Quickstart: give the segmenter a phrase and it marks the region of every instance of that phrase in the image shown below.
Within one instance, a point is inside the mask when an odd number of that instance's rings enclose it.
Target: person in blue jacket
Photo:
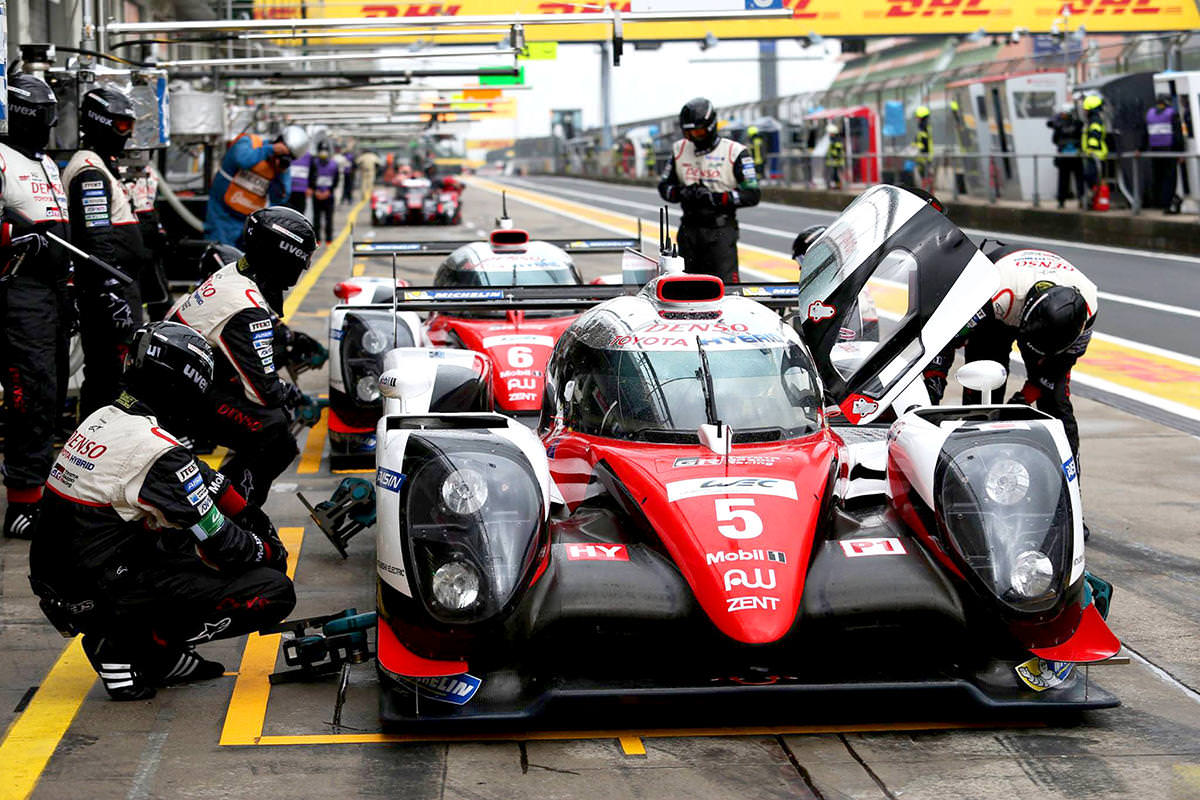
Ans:
[[[291,188],[290,163],[307,152],[309,137],[302,127],[289,125],[272,143],[257,134],[243,134],[235,139],[223,158],[210,190],[205,222],[204,238],[238,247],[247,216],[269,205],[282,204],[288,199]]]

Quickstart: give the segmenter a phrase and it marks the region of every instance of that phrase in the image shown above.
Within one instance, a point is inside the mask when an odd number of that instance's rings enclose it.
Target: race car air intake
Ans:
[[[527,231],[516,229],[496,229],[491,232],[489,240],[493,250],[522,250],[528,244],[529,238]]]
[[[674,303],[698,303],[719,301],[724,295],[724,284],[719,277],[704,275],[682,275],[680,276],[669,276],[659,279],[656,289],[658,299],[663,302]]]

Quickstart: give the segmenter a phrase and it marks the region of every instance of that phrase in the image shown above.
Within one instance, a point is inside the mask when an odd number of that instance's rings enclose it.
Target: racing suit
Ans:
[[[3,265],[5,274],[0,283],[0,373],[5,399],[4,481],[9,502],[36,503],[52,463],[56,418],[65,396],[68,363],[67,328],[70,323],[66,289],[70,260],[62,246],[51,243],[26,256],[17,266],[11,261]],[[12,226],[11,238],[42,231],[67,239],[68,203],[54,160],[42,154],[30,155],[0,142],[0,199],[3,205],[3,223]]]
[[[755,206],[761,197],[754,161],[746,147],[730,139],[719,138],[711,149],[699,153],[691,141],[682,138],[674,143],[671,157],[662,173],[658,188],[660,196],[667,202],[681,202],[683,215],[678,231],[678,245],[688,272],[716,275],[726,282],[738,283],[738,269],[736,208]]]
[[[1009,401],[1033,405],[1062,422],[1073,452],[1078,462],[1079,436],[1070,395],[1070,373],[1076,361],[1084,354],[1090,341],[1098,308],[1097,286],[1062,257],[1045,251],[1002,244],[986,254],[996,264],[1001,276],[1000,288],[989,303],[975,315],[961,334],[939,353],[925,370],[926,385],[934,402],[939,402],[944,391],[946,375],[957,347],[965,346],[964,361],[994,360],[1008,368],[1013,344],[1015,340],[1025,366],[1026,380],[1022,387]],[[1087,306],[1088,318],[1080,335],[1065,351],[1051,356],[1040,356],[1018,342],[1018,325],[1028,295],[1035,287],[1044,288],[1047,284],[1073,287],[1079,291]],[[981,392],[963,388],[963,404],[981,403]],[[992,392],[991,402],[1003,402],[1004,386]]]
[[[290,195],[291,179],[287,169],[277,171],[273,161],[274,145],[253,134],[244,134],[235,140],[223,158],[210,190],[205,221],[204,235],[207,240],[238,246],[246,217],[251,213],[268,205],[283,203]]]
[[[284,573],[287,553],[264,514],[248,507],[223,474],[214,472],[160,427],[152,411],[125,392],[115,402],[92,413],[67,441],[53,465],[42,504],[43,523],[30,551],[30,580],[49,618],[64,632],[82,631],[87,636],[109,638],[134,669],[156,682],[168,682],[184,651],[200,642],[241,635],[278,622],[295,606],[293,582]],[[103,674],[106,665],[94,665]]]
[[[188,325],[205,337],[215,351],[213,405],[209,422],[215,441],[231,448],[235,454],[222,468],[245,498],[254,505],[263,505],[273,480],[287,468],[299,452],[290,428],[292,419],[289,409],[304,401],[299,388],[277,375],[275,364],[275,320],[256,283],[238,271],[236,264],[230,264],[213,274],[193,292],[179,299],[168,318]]]
[[[117,178],[117,163],[89,150],[80,150],[74,154],[63,173],[63,180],[68,192],[73,244],[122,271],[134,281],[123,288],[109,274],[83,262],[76,271],[75,282],[80,315],[80,332],[84,355],[84,379],[80,394],[80,417],[112,402],[117,396],[128,340],[143,319],[139,279],[144,264],[148,258],[129,188]]]

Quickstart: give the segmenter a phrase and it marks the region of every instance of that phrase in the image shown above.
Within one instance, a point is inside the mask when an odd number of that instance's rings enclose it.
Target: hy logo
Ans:
[[[819,300],[815,300],[808,305],[808,317],[811,321],[816,322],[831,318],[836,314],[836,308]]]

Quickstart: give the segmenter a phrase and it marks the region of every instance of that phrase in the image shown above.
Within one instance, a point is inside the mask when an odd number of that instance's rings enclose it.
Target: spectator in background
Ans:
[[[328,143],[322,143],[317,149],[317,157],[310,166],[309,183],[313,204],[312,226],[316,233],[319,243],[329,244],[333,240],[332,227],[337,188],[340,174],[337,163],[333,160]],[[320,238],[323,231],[324,239]]]
[[[1074,103],[1068,102],[1060,106],[1058,114],[1046,123],[1052,130],[1052,142],[1060,155],[1053,160],[1058,172],[1057,196],[1058,208],[1064,208],[1065,202],[1071,195],[1071,185],[1075,186],[1075,194],[1082,208],[1084,197],[1083,161],[1080,156],[1080,147],[1082,139],[1083,125],[1076,113]]]
[[[917,121],[917,133],[913,144],[916,149],[915,165],[916,169],[916,175],[920,188],[928,192],[932,192],[934,183],[933,168],[933,142],[930,127],[930,119],[931,111],[927,106],[922,105],[917,107],[914,113]]]
[[[846,165],[846,157],[844,139],[841,129],[837,124],[831,122],[827,126],[827,131],[829,138],[829,143],[825,158],[825,163],[827,175],[827,188],[840,190],[842,186],[841,171]]]
[[[1182,152],[1183,140],[1180,119],[1171,97],[1165,94],[1159,94],[1153,107],[1146,112],[1146,146],[1151,153],[1163,153],[1163,156],[1151,159],[1152,189],[1152,200],[1168,214],[1179,214],[1179,203],[1175,198],[1177,165],[1183,160],[1179,157],[1170,157],[1165,154]]]
[[[1103,97],[1094,94],[1084,97],[1083,104],[1086,117],[1081,143],[1081,149],[1084,156],[1083,163],[1084,179],[1089,191],[1094,190],[1101,180],[1103,173],[1103,165],[1108,156],[1107,129],[1103,114]]]
[[[372,151],[365,151],[356,159],[356,167],[360,175],[360,182],[363,199],[369,198],[374,188],[376,177],[380,163],[379,156]]]
[[[311,152],[307,152],[292,163],[288,170],[291,177],[291,191],[286,201],[286,205],[302,214],[306,214],[307,202],[309,191],[309,171],[312,164],[313,156]]]

